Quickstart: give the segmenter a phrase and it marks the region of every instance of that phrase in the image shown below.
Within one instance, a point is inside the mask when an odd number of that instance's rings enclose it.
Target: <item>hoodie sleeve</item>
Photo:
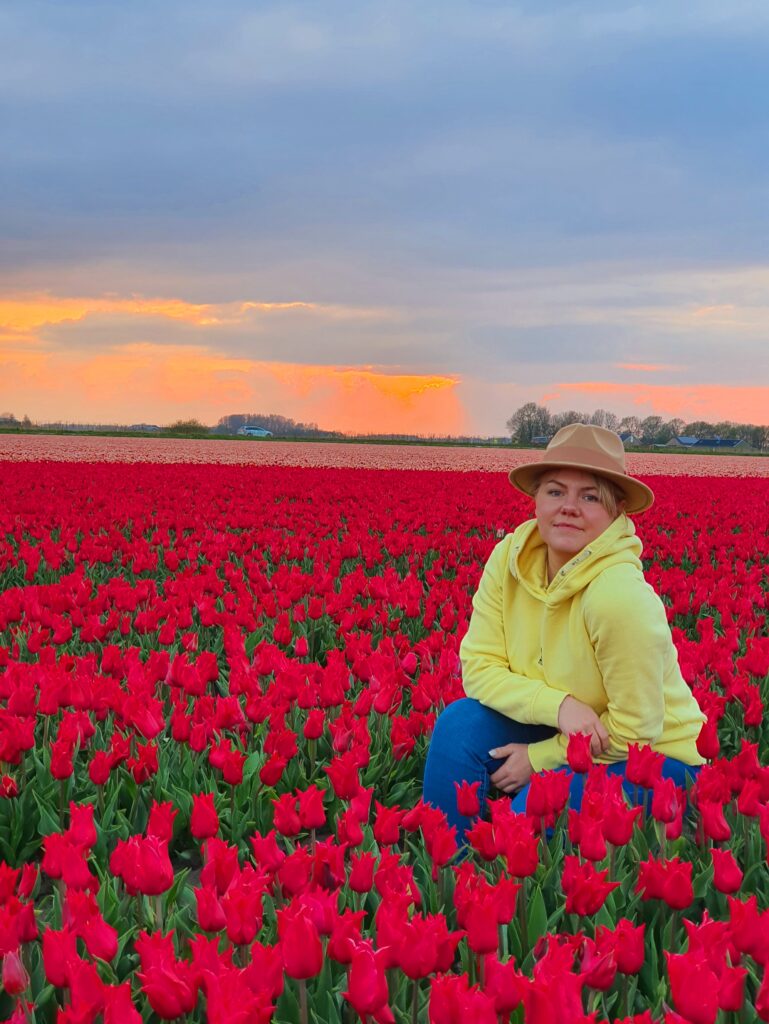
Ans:
[[[558,711],[567,693],[551,687],[544,682],[511,671],[507,654],[503,616],[503,578],[507,569],[508,537],[495,547],[484,569],[478,589],[473,599],[473,611],[468,629],[460,648],[465,694],[485,705],[523,724],[538,724],[557,727]]]
[[[629,743],[652,744],[662,734],[665,711],[664,686],[665,664],[672,642],[662,602],[639,573],[609,571],[598,577],[589,588],[584,605],[585,621],[603,680],[608,706],[600,717],[610,736],[610,746],[600,760],[615,761],[626,759]]]

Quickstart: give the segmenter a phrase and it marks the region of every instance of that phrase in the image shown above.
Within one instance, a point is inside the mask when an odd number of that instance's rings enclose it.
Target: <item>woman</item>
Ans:
[[[449,705],[437,720],[425,767],[424,800],[442,809],[461,836],[472,821],[458,813],[455,783],[478,781],[482,809],[491,785],[513,797],[513,809],[524,811],[531,773],[564,767],[569,733],[590,733],[593,759],[610,765],[609,772],[624,773],[629,744],[647,744],[665,756],[663,774],[682,786],[702,761],[695,744],[705,717],[682,676],[662,603],[642,575],[641,546],[628,515],[649,509],[654,499],[648,486],[626,474],[623,443],[612,430],[572,423],[554,435],[540,462],[517,467],[509,475],[512,485],[535,500],[535,515],[496,545],[485,567],[473,604],[473,615],[460,649],[466,698]],[[575,781],[571,803],[578,803],[581,780]]]

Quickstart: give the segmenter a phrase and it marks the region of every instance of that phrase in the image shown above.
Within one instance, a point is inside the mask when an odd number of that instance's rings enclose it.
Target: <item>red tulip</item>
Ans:
[[[346,910],[335,917],[326,952],[328,957],[342,964],[350,964],[354,950],[361,941],[361,930],[363,921],[366,915],[365,911],[356,911]]]
[[[202,886],[194,889],[197,905],[197,920],[200,927],[206,931],[219,932],[225,928],[227,920],[219,898],[214,888],[210,886]]]
[[[622,973],[630,975],[639,973],[643,965],[645,957],[644,939],[645,929],[645,924],[636,926],[629,919],[623,918],[618,921],[614,931],[601,926],[597,931],[597,939],[601,945],[613,948],[618,970]]]
[[[717,976],[708,966],[701,955],[684,954],[678,955],[665,951],[673,1000],[678,1011],[693,1024],[714,1024],[718,1015],[718,995],[719,985]]]
[[[587,773],[592,766],[593,762],[591,748],[591,734],[571,733],[568,738],[567,751],[567,762],[572,771],[579,773]]]
[[[43,959],[46,977],[49,983],[55,987],[68,988],[75,962],[79,959],[77,951],[77,937],[74,931],[66,926],[58,931],[49,928],[42,934],[43,952]]]
[[[581,915],[588,915],[596,913],[604,903],[609,893],[619,886],[618,882],[607,882],[608,870],[596,871],[589,862],[580,863],[577,857],[567,855],[564,859],[564,867],[562,875],[562,885],[566,898],[566,912]]]
[[[192,794],[193,806],[190,821],[190,832],[196,839],[205,839],[215,836],[219,829],[219,820],[215,805],[215,798],[213,793]]]
[[[630,783],[651,789],[661,777],[662,767],[664,760],[664,755],[654,752],[649,745],[629,744],[626,774],[626,778]]]
[[[464,816],[474,818],[480,813],[480,806],[478,796],[478,789],[481,782],[477,780],[473,783],[465,782],[460,783],[456,782],[454,783],[457,794],[457,806],[459,813]]]
[[[515,962],[511,959],[503,963],[494,955],[488,955],[485,960],[485,980],[484,991],[493,1000],[496,1013],[500,1015],[508,1015],[519,1006],[523,999],[525,986],[524,979],[515,969]]]
[[[347,990],[342,994],[361,1017],[378,1014],[387,1003],[389,996],[387,982],[382,961],[382,951],[374,951],[372,942],[364,941],[354,948],[350,964]]]
[[[736,892],[740,889],[743,878],[743,873],[730,850],[721,850],[714,847],[710,851],[714,869],[713,883],[716,889],[721,892],[731,894]]]
[[[351,860],[351,869],[349,875],[349,884],[351,889],[356,892],[363,893],[368,892],[372,889],[374,870],[376,863],[376,857],[371,853],[362,853],[357,855],[352,855]]]
[[[278,911],[278,931],[286,974],[295,979],[305,979],[316,976],[321,971],[323,952],[320,937],[310,915],[302,907],[290,906]]]
[[[326,814],[323,805],[323,799],[326,792],[314,785],[310,785],[305,791],[296,791],[299,818],[302,829],[312,829],[323,828],[326,824]]]
[[[719,756],[720,751],[720,746],[717,728],[717,723],[715,719],[708,718],[703,724],[698,737],[696,745],[699,754],[708,760],[711,760]]]

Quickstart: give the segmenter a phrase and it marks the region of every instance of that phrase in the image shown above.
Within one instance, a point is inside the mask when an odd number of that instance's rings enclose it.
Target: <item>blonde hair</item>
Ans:
[[[625,502],[626,496],[621,487],[612,480],[597,474],[587,473],[594,481],[598,494],[598,499],[612,519],[616,519],[620,514],[622,510],[619,506]],[[535,480],[531,496],[535,496],[548,470],[544,470]]]

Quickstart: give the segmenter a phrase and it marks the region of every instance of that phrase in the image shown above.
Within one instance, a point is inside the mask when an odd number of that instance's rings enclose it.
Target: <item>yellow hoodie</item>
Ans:
[[[460,647],[465,694],[521,723],[557,726],[559,707],[568,693],[594,708],[611,738],[608,750],[595,759],[604,763],[626,759],[630,743],[650,744],[654,750],[689,765],[704,763],[696,748],[696,740],[705,717],[682,676],[662,602],[644,578],[640,558],[642,546],[631,520],[621,514],[606,530],[563,567],[548,586],[546,550],[534,520],[527,521],[497,544],[488,560],[475,596],[469,629]],[[556,768],[566,763],[567,738],[558,732],[553,738],[528,745],[528,753],[534,771]]]

